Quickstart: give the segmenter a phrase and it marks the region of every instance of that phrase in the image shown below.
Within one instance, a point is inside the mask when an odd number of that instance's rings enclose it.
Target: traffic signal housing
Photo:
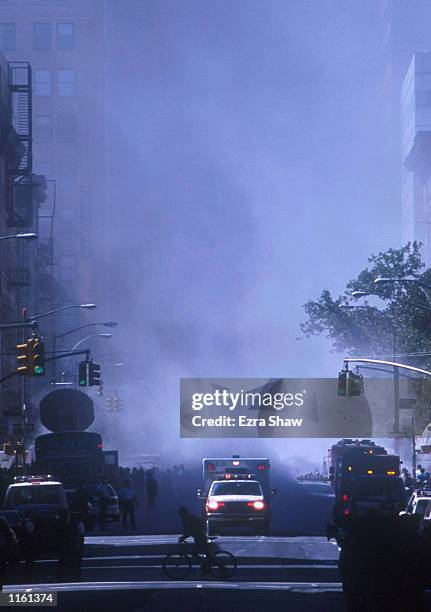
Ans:
[[[30,343],[32,343],[33,339],[29,339],[24,343],[15,345],[18,352],[17,359],[17,373],[22,376],[28,376],[30,371],[30,349],[31,351]]]
[[[338,380],[338,396],[358,396],[362,393],[364,389],[363,376],[359,374],[355,374],[348,370],[344,369],[339,373]]]
[[[87,386],[88,384],[89,375],[88,374],[90,361],[83,361],[79,363],[79,367],[78,380],[79,386]]]
[[[82,361],[79,365],[79,369],[78,378],[79,386],[99,386],[101,383],[101,367],[100,365],[88,360]]]
[[[17,374],[31,377],[44,375],[45,371],[45,355],[44,342],[38,338],[30,338],[24,343],[16,345],[16,348],[18,352],[17,359],[18,363]]]
[[[89,383],[88,381],[89,386],[99,386],[101,383],[101,368],[100,364],[95,364],[94,362],[90,362],[89,365]]]
[[[31,365],[32,375],[37,376],[41,376],[45,374],[45,351],[44,342],[39,339],[34,339],[34,342],[32,343],[31,358]]]

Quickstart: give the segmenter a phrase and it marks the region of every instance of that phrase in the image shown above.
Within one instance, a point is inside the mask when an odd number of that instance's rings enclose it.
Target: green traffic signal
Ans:
[[[42,376],[45,372],[45,353],[44,342],[39,339],[35,339],[32,346],[31,357],[31,362],[33,366],[33,374],[36,376]]]
[[[84,361],[83,361],[79,363],[79,371],[78,376],[79,386],[87,386],[88,382],[88,363],[90,362]]]

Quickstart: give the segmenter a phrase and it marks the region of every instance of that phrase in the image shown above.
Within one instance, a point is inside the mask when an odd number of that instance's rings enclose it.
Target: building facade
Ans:
[[[48,196],[44,206],[39,210],[39,235],[48,244],[53,236],[55,245],[52,272],[61,292],[57,305],[97,302],[102,318],[105,275],[104,235],[105,229],[105,162],[104,20],[105,4],[104,0],[3,0],[0,4],[0,48],[10,62],[24,58],[31,63],[33,71],[33,110],[34,172],[47,178]],[[59,333],[86,322],[85,313],[77,309],[71,309],[52,319],[44,321],[46,334]]]
[[[401,192],[401,244],[415,240],[425,243],[422,251],[425,264],[431,265],[429,208],[428,201],[426,171],[419,168],[419,157],[424,156],[423,138],[428,130],[428,118],[427,99],[429,87],[428,80],[428,56],[427,51],[431,48],[429,36],[429,26],[431,22],[431,3],[427,0],[417,0],[413,3],[409,0],[381,0],[379,4],[382,28],[381,45],[382,52],[383,94],[385,105],[384,119],[386,126],[385,136],[387,161],[395,178],[391,192],[394,202],[398,201]]]
[[[11,228],[11,215],[17,217],[17,231],[37,231],[39,238],[36,244],[0,242],[0,271],[2,287],[9,286],[8,292],[2,291],[0,297],[2,310],[0,320],[6,322],[19,320],[25,307],[28,315],[46,312],[63,306],[96,303],[98,307],[97,321],[105,320],[106,258],[105,188],[105,91],[104,78],[105,28],[105,0],[1,0],[0,5],[0,51],[3,55],[2,72],[11,74],[10,66],[31,65],[30,116],[31,206],[26,230],[18,217],[26,197],[24,188],[16,192],[12,205],[6,203],[0,222]],[[29,423],[37,417],[38,400],[52,388],[51,383],[63,366],[60,361],[56,368],[49,368],[43,380],[27,380],[24,398],[20,381],[10,386],[0,399],[3,417],[0,423],[0,442],[17,434],[22,420],[21,406],[25,400]],[[85,309],[73,308],[40,320],[40,330],[45,340],[46,352],[55,346],[55,338],[66,331],[96,320]],[[23,339],[22,331],[2,335],[2,352],[8,353],[2,363],[3,371],[8,372],[16,368],[16,343]],[[23,95],[8,94],[12,108],[12,121],[21,125],[18,114]],[[81,337],[75,335],[57,343],[58,350],[68,348]],[[7,87],[2,77],[0,87]],[[10,266],[4,263],[10,255]],[[24,78],[17,71],[16,78]]]
[[[415,240],[423,243],[422,251],[424,260],[427,265],[431,266],[431,52],[416,52],[413,56],[402,86],[401,100],[402,164],[402,237],[403,243]]]

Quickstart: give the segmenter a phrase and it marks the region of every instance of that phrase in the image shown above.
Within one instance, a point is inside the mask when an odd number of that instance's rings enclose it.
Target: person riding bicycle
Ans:
[[[179,539],[179,542],[185,542],[187,538],[192,537],[194,541],[194,544],[192,550],[192,554],[196,556],[203,554],[205,558],[201,565],[201,575],[209,573],[210,568],[209,555],[209,545],[203,520],[196,516],[190,513],[186,506],[181,506],[179,509],[179,514],[183,527],[183,532]]]

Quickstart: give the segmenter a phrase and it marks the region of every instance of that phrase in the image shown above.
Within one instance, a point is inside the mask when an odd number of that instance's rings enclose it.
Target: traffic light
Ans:
[[[18,364],[17,367],[17,373],[20,375],[30,375],[30,358],[31,344],[33,341],[33,339],[29,339],[24,343],[15,345],[18,352],[17,359]]]
[[[89,362],[89,375],[88,382],[89,386],[99,386],[101,383],[101,366],[98,364],[93,363],[95,362]]]
[[[17,359],[18,363],[17,374],[31,377],[34,376],[42,376],[45,372],[45,357],[44,342],[38,338],[30,338],[24,343],[16,345],[18,352]]]
[[[119,396],[115,396],[113,399],[113,401],[114,411],[119,412],[123,411],[124,410],[123,405],[123,401]]]
[[[347,370],[343,370],[339,373],[338,380],[338,396],[358,396],[362,393],[364,389],[363,376],[359,374],[355,374]]]
[[[79,367],[79,376],[78,378],[79,386],[99,386],[101,383],[101,369],[100,365],[88,360],[80,362]]]
[[[45,353],[44,342],[37,338],[32,342],[31,353],[31,369],[32,375],[37,376],[41,376],[45,374]]]
[[[79,386],[86,386],[88,385],[89,375],[89,366],[90,362],[88,361],[83,361],[79,363],[79,371],[78,378]]]
[[[106,401],[106,410],[109,411],[113,411],[114,403],[114,398],[107,398]]]
[[[364,387],[363,376],[359,374],[350,373],[350,391],[349,395],[354,396],[358,396],[364,391]]]
[[[106,410],[112,412],[122,412],[124,409],[123,405],[123,401],[119,396],[115,395],[106,399]]]
[[[7,455],[14,455],[15,452],[15,448],[13,443],[9,442],[5,443],[4,444],[4,453]]]

